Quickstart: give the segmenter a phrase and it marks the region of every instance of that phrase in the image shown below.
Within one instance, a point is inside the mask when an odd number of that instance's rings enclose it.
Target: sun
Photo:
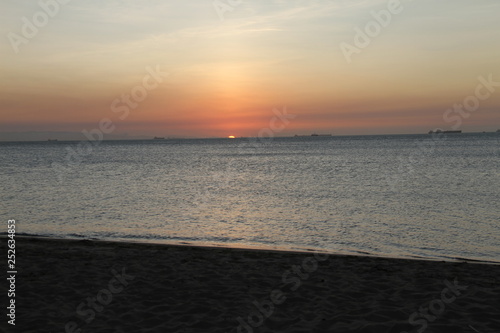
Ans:
[[[234,139],[236,137],[232,135],[231,135],[227,137],[230,139]]]

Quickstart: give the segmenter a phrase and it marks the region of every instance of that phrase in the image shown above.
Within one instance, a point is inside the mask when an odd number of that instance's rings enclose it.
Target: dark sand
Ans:
[[[17,269],[16,286],[16,326],[7,325],[7,285],[2,282],[2,332],[134,332],[371,332],[443,332],[456,333],[467,332],[500,333],[500,265],[396,259],[303,253],[109,242],[60,240],[16,236]],[[6,238],[2,236],[0,242],[6,255]]]

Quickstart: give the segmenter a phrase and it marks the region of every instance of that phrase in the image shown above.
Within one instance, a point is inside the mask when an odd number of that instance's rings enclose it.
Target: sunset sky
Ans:
[[[79,132],[98,128],[102,118],[109,118],[115,126],[111,135],[115,137],[136,136],[197,137],[256,136],[262,128],[268,127],[275,108],[296,115],[278,135],[321,133],[338,134],[424,133],[436,127],[448,129],[456,123],[443,120],[446,110],[476,94],[478,89],[488,96],[466,117],[456,112],[447,115],[461,118],[460,130],[467,131],[494,131],[500,127],[500,2],[496,0],[403,1],[383,26],[375,20],[372,11],[389,13],[395,0],[378,1],[344,0],[253,0],[235,1],[220,0],[217,11],[212,0],[167,1],[153,0],[74,0],[54,6],[56,0],[34,1],[7,0],[0,3],[0,122],[3,140],[32,132]],[[375,27],[368,45],[364,45],[347,60],[340,45],[355,46],[356,28]],[[148,95],[127,112],[113,112],[112,104],[127,108],[120,98],[133,92],[137,94],[146,91]],[[499,83],[490,90],[480,86],[479,76]],[[158,82],[151,77],[147,68],[169,73]],[[30,25],[38,22],[37,33],[29,29]],[[150,90],[143,88],[145,79]]]

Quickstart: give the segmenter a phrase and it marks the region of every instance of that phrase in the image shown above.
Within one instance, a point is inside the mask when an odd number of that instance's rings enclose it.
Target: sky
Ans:
[[[414,0],[197,0],[183,1],[151,0],[44,0],[40,1],[2,0],[0,7],[0,140],[56,138],[62,134],[100,131],[112,138],[154,137],[201,137],[256,136],[269,128],[275,136],[304,135],[313,133],[343,135],[425,133],[435,128],[469,131],[495,131],[500,128],[500,2],[496,0]],[[285,121],[272,119],[285,113],[289,115]]]

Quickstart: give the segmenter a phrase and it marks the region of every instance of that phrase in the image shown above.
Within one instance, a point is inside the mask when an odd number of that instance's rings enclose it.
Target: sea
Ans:
[[[183,139],[107,141],[0,142],[1,215],[3,222],[15,218],[17,235],[32,235],[78,239],[89,239],[307,251],[314,250],[348,254],[443,260],[500,261],[500,133],[463,133],[463,134],[347,136],[315,136],[218,139]]]

